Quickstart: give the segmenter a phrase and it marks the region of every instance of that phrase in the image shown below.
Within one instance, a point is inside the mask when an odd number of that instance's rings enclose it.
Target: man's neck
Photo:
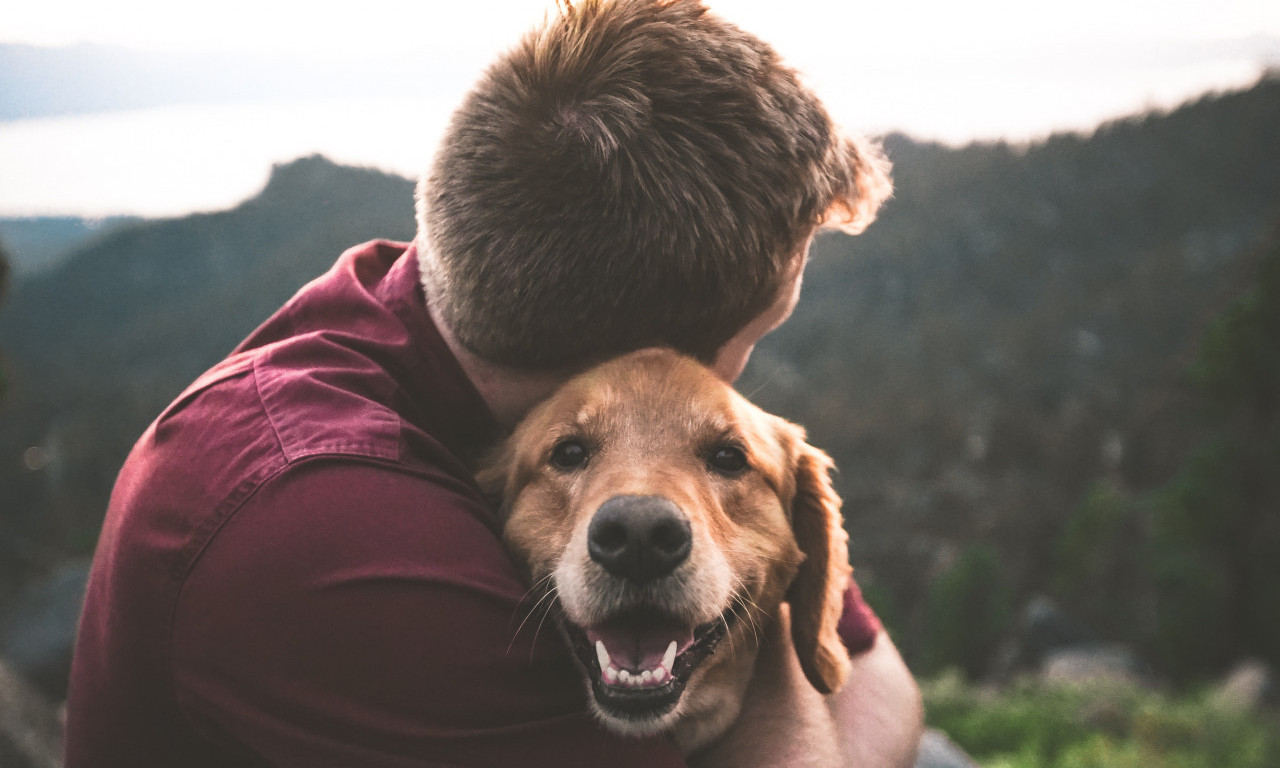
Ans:
[[[516,370],[494,364],[472,353],[461,344],[452,331],[439,317],[432,313],[432,318],[441,336],[469,379],[489,408],[496,421],[507,430],[513,428],[533,406],[547,397],[561,384],[569,378],[568,374],[557,372],[531,372]]]

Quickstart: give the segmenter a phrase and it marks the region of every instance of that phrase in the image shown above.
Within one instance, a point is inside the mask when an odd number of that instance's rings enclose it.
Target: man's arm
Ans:
[[[322,459],[301,463],[263,485],[223,527],[204,552],[184,586],[173,631],[173,683],[188,721],[216,748],[235,757],[217,765],[265,764],[278,768],[396,768],[451,765],[534,766],[599,765],[676,768],[685,764],[673,745],[662,739],[625,739],[603,731],[586,713],[584,688],[569,653],[544,615],[536,611],[497,537],[485,522],[480,500],[458,484],[372,463]]]
[[[852,670],[844,687],[838,693],[825,697],[812,688],[802,672],[790,640],[789,615],[785,607],[767,638],[739,720],[724,738],[690,762],[699,768],[729,767],[744,768],[787,765],[808,768],[908,768],[913,764],[922,728],[923,713],[917,685],[889,637],[881,630],[871,648],[852,658]]]
[[[892,641],[882,629],[871,649],[852,659],[853,666],[847,685],[827,701],[838,728],[845,756],[844,765],[869,768],[910,767],[914,762],[923,726],[923,710],[917,685]]]

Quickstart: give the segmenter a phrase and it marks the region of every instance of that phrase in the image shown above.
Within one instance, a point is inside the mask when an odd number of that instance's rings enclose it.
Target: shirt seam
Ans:
[[[256,356],[251,367],[254,379],[254,389],[258,404],[271,429],[276,442],[276,447],[285,460],[287,465],[289,458],[288,453],[285,448],[278,424],[266,402],[261,377],[259,362]]]

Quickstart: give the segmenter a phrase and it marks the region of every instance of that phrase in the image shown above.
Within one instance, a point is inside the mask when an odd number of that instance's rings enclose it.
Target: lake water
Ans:
[[[124,213],[163,216],[227,208],[255,193],[264,185],[272,165],[318,151],[339,162],[372,166],[414,177],[426,166],[450,111],[446,104],[407,106],[383,100],[370,102],[265,103],[179,106],[95,115],[17,121],[0,124],[0,215],[73,214],[96,216]]]

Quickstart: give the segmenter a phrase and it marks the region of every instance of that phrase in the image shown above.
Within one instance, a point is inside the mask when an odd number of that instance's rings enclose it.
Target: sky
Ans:
[[[264,180],[270,164],[310,150],[415,176],[429,161],[429,141],[479,69],[554,6],[547,0],[490,0],[479,2],[380,0],[327,4],[289,0],[225,0],[203,4],[148,0],[43,0],[9,7],[0,26],[0,42],[56,46],[88,42],[152,51],[240,52],[317,60],[372,61],[392,66],[439,67],[440,76],[431,89],[399,105],[407,121],[428,127],[373,140],[334,109],[312,104],[264,116],[194,107],[133,115],[0,123],[0,215],[60,212],[161,214],[222,206],[247,195]],[[822,95],[838,122],[870,134],[901,130],[920,138],[958,144],[973,140],[1027,141],[1061,130],[1088,131],[1102,121],[1149,109],[1166,109],[1207,91],[1247,87],[1267,65],[1280,67],[1280,3],[1276,0],[1073,0],[1069,3],[1022,0],[904,0],[872,3],[859,0],[707,0],[710,8],[772,43]],[[198,160],[199,149],[174,137],[201,137],[200,131],[216,131],[218,151]],[[132,193],[115,174],[123,164],[135,169]],[[20,176],[34,182],[18,193],[3,180]],[[201,190],[179,186],[194,174],[205,180]],[[147,198],[144,186],[180,185]],[[49,158],[61,158],[67,175],[51,172]],[[96,169],[108,154],[119,155],[107,170]]]
[[[843,52],[860,56],[855,47],[874,54],[893,49],[906,38],[927,49],[999,49],[1018,39],[1031,46],[1113,41],[1125,43],[1227,40],[1258,34],[1280,34],[1280,5],[1271,0],[1074,0],[1070,3],[1017,0],[903,0],[893,3],[846,0],[708,0],[710,8],[771,41],[799,59]],[[389,40],[411,37],[429,45],[490,52],[519,34],[552,6],[545,0],[486,0],[482,2],[442,2],[379,0],[324,5],[300,0],[222,0],[215,4],[174,3],[167,0],[44,0],[8,8],[0,39],[48,45],[93,41],[151,50],[283,50],[312,53],[347,48],[353,39]]]

